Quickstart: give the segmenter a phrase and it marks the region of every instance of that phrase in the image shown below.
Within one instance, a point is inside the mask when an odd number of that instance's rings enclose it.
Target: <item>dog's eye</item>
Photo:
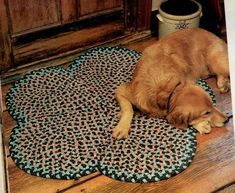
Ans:
[[[203,114],[206,115],[210,114],[210,111],[207,111]]]

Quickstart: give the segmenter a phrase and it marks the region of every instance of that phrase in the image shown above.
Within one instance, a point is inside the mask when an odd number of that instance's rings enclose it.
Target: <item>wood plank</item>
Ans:
[[[6,96],[9,89],[12,85],[10,84],[6,85],[1,87],[2,97],[2,111],[5,111],[6,109]]]
[[[235,191],[235,183],[234,185],[235,181],[234,183],[225,187],[224,187],[221,189],[215,192],[212,193],[234,193]]]
[[[12,129],[14,128],[16,123],[15,121],[6,110],[4,113],[3,111],[3,124],[2,122],[4,130],[3,131],[4,140],[5,144],[6,156],[10,156],[9,147],[9,140]]]
[[[16,46],[14,47],[15,53],[14,51],[15,62],[19,64],[23,64],[31,62],[40,59],[71,50],[82,48],[92,43],[94,44],[98,42],[103,41],[112,37],[115,37],[123,31],[123,25],[118,22],[114,21],[115,22],[111,22],[93,27],[76,31],[73,31],[65,33],[45,39],[41,39],[32,43]]]
[[[111,179],[111,178],[102,175],[90,181],[88,181],[78,186],[73,187],[65,191],[65,192],[62,190],[58,193],[76,193],[80,192],[89,193],[98,193],[96,192],[105,193],[134,193],[136,192],[136,188],[140,186],[140,184],[136,183],[123,182]]]
[[[99,173],[94,173],[88,176],[83,177],[78,180],[67,180],[53,179],[49,179],[33,176],[28,174],[22,170],[17,167],[16,167],[14,163],[10,157],[9,156],[7,160],[8,162],[9,180],[11,193],[56,193],[62,189],[65,189],[69,187],[72,187],[77,184],[81,184],[81,183],[100,175]]]
[[[146,37],[146,38],[140,41],[136,42],[131,42],[128,44],[124,46],[129,49],[135,50],[141,53],[146,47],[153,44],[157,42],[157,39],[156,38],[152,38]]]

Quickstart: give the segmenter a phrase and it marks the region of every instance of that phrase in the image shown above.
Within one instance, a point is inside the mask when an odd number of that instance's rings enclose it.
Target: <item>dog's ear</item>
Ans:
[[[177,128],[182,129],[186,128],[188,127],[190,118],[190,114],[188,112],[182,111],[184,110],[179,107],[177,107],[173,109],[167,116],[168,117],[166,117],[169,123]]]
[[[155,90],[156,97],[154,98],[152,98],[152,104],[154,104],[155,103],[159,108],[163,110],[167,110],[170,101],[169,101],[172,95],[175,90],[181,83],[176,77],[169,76],[158,83],[158,87]]]

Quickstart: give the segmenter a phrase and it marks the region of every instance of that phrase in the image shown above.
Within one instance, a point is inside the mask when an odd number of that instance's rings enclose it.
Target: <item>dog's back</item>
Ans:
[[[227,56],[227,46],[223,41],[213,34],[209,32],[199,28],[195,29],[186,29],[178,31],[167,36],[163,38],[158,41],[153,45],[147,48],[143,51],[143,55],[137,67],[136,73],[139,73],[139,69],[141,68],[140,72],[143,72],[148,74],[148,70],[151,69],[151,71],[156,68],[159,72],[159,75],[162,70],[165,75],[167,73],[164,71],[170,72],[172,71],[177,74],[178,73],[182,76],[189,78],[195,79],[206,76],[210,73],[207,65],[209,65],[209,69],[213,65],[216,58],[220,58],[222,60],[220,62],[228,63]]]

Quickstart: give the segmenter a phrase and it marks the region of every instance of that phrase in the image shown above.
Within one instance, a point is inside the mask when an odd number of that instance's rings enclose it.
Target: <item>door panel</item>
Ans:
[[[77,20],[78,19],[77,16],[77,10],[78,0],[61,0],[61,6],[62,18],[62,22],[65,23],[69,23]]]
[[[110,9],[119,8],[123,7],[122,6],[122,0],[89,0],[89,4],[87,0],[80,0],[80,8],[79,15],[82,16],[83,16],[98,12]]]
[[[32,31],[36,28],[44,26],[52,25],[60,22],[59,19],[57,0],[8,0],[10,14],[11,20],[11,24],[12,32],[13,34],[29,30]]]

